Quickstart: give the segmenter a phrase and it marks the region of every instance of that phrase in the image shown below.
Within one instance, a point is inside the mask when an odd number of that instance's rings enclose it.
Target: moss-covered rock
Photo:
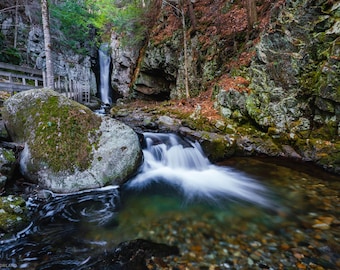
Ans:
[[[12,150],[1,148],[0,149],[0,191],[3,189],[7,181],[8,180],[13,178],[13,176],[17,163],[15,156]]]
[[[137,135],[127,126],[115,120],[98,116],[86,107],[63,96],[51,90],[45,89],[25,91],[13,96],[5,102],[3,116],[5,124],[12,139],[16,142],[25,143],[25,147],[21,155],[20,164],[22,171],[26,177],[46,188],[59,192],[71,192],[79,190],[104,186],[108,184],[118,184],[123,182],[130,174],[134,173],[138,166],[141,158],[141,151]]]
[[[28,213],[25,202],[22,197],[11,195],[8,196],[0,197],[0,231],[5,233],[9,233],[17,231],[27,226],[29,221],[27,217],[27,213]]]
[[[20,93],[6,101],[3,113],[4,121],[10,136],[13,141],[27,144],[31,152],[32,158],[46,163],[49,168],[55,172],[62,170],[67,170],[72,172],[77,168],[81,170],[87,169],[90,166],[92,146],[98,143],[99,136],[98,131],[102,119],[84,106],[58,94],[48,89],[42,90],[34,90]]]

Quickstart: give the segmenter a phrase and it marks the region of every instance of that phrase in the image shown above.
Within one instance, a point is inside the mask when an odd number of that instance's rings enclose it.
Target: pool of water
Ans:
[[[0,269],[77,269],[79,265],[86,266],[87,261],[96,255],[115,248],[120,242],[139,238],[151,240],[155,242],[178,246],[181,255],[158,259],[154,258],[148,261],[149,269],[340,269],[340,202],[339,195],[340,185],[339,176],[329,174],[313,166],[279,159],[241,158],[230,158],[218,166],[240,172],[263,186],[267,192],[263,194],[271,203],[267,205],[237,199],[232,196],[218,197],[217,199],[198,196],[188,199],[183,189],[165,182],[153,182],[140,189],[132,188],[130,184],[118,189],[114,187],[64,196],[52,195],[48,202],[31,201],[31,206],[35,214],[32,225],[12,239],[2,239],[0,246]]]
[[[230,167],[244,172],[249,176],[263,184],[268,190],[268,197],[273,203],[268,207],[228,198],[224,200],[214,201],[196,199],[188,202],[177,192],[158,184],[151,186],[146,190],[140,191],[128,191],[123,198],[122,210],[118,216],[119,220],[115,238],[127,239],[132,237],[143,238],[179,246],[181,251],[181,257],[172,258],[166,262],[175,267],[184,266],[190,269],[202,269],[215,266],[224,269],[338,269],[340,265],[340,205],[339,194],[340,186],[339,177],[325,173],[319,169],[305,164],[288,162],[284,160],[245,158],[232,158],[219,165]]]

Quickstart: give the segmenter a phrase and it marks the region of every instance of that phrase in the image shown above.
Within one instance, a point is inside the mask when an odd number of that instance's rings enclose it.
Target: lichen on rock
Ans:
[[[44,89],[39,91],[35,90],[20,93],[5,102],[4,119],[11,138],[15,141],[20,142],[25,142],[29,148],[31,157],[45,163],[52,171],[68,170],[72,172],[77,168],[80,170],[84,170],[88,168],[90,164],[91,158],[90,154],[93,147],[99,139],[97,132],[101,122],[101,118],[91,112],[88,108],[65,97],[58,94],[52,90]]]
[[[99,116],[86,107],[61,95],[49,89],[34,89],[16,94],[5,102],[3,117],[11,138],[16,142],[25,143],[25,148],[21,155],[20,164],[23,174],[29,179],[39,184],[43,187],[58,192],[72,192],[85,189],[99,187],[111,184],[120,184],[130,175],[134,173],[139,165],[141,158],[141,151],[138,138],[134,131],[127,126],[112,119]]]

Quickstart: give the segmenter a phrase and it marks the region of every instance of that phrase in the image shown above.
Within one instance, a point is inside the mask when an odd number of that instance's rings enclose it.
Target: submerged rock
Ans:
[[[132,269],[139,270],[149,269],[146,264],[146,260],[152,257],[164,257],[172,255],[179,255],[180,253],[178,247],[160,243],[156,243],[148,240],[140,239],[133,240],[120,243],[112,252],[108,252],[97,257],[96,257],[77,269],[88,269],[89,266],[94,267],[98,267],[101,269]]]
[[[113,119],[99,116],[86,107],[63,96],[51,90],[45,89],[39,89],[22,92],[13,96],[5,102],[4,107],[3,117],[11,139],[16,142],[24,143],[25,147],[20,158],[20,167],[25,177],[52,191],[65,193],[105,186],[111,184],[121,184],[132,174],[136,171],[140,163],[142,154],[137,134],[126,125]]]

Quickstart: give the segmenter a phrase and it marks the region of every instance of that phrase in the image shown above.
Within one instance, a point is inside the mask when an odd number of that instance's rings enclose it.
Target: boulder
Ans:
[[[19,93],[13,96],[4,103],[3,119],[11,139],[15,142],[26,144],[20,158],[20,167],[24,176],[40,185],[55,192],[67,193],[114,184],[122,184],[128,177],[134,173],[140,165],[142,154],[137,134],[128,126],[116,120],[107,117],[99,116],[86,107],[54,91],[47,89],[36,89]]]

